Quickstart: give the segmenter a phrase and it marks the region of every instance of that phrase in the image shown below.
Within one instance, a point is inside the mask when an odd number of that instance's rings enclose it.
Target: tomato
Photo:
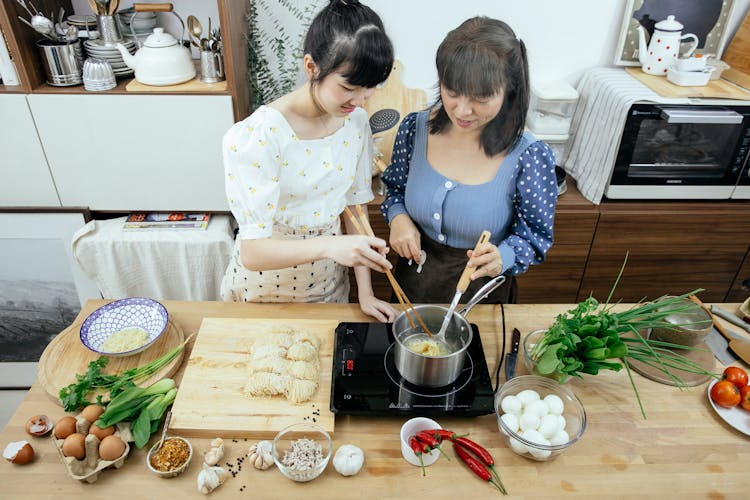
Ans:
[[[750,411],[750,386],[745,386],[740,389],[740,393],[741,399],[740,404],[743,409]]]
[[[725,369],[723,373],[722,378],[732,383],[737,387],[740,388],[744,387],[748,385],[748,375],[746,371],[741,368],[734,366],[730,366]]]
[[[710,392],[710,396],[714,403],[725,408],[730,408],[739,404],[741,400],[740,391],[734,384],[726,380],[721,380],[712,387]]]

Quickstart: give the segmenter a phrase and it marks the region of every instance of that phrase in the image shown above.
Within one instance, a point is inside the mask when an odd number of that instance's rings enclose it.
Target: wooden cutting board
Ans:
[[[334,430],[334,416],[330,409],[334,332],[339,321],[331,320],[240,318],[204,318],[183,375],[176,399],[173,405],[170,429],[174,434],[190,437],[256,438],[261,439],[273,438],[278,431],[293,423],[309,422],[318,424],[332,435]],[[301,404],[291,404],[285,397],[253,398],[243,395],[243,389],[248,377],[249,347],[254,341],[279,332],[302,331],[314,334],[320,339],[319,358],[319,387],[311,400]]]
[[[721,59],[731,66],[731,67],[722,73],[722,77],[746,89],[750,89],[750,13],[748,13],[729,44]]]
[[[76,381],[76,374],[84,374],[90,362],[97,360],[100,356],[83,346],[80,340],[80,324],[73,324],[56,336],[47,346],[41,356],[38,365],[38,381],[47,393],[56,403],[60,404],[58,396],[60,389]],[[161,356],[184,342],[184,334],[182,328],[170,318],[167,329],[153,345],[139,354],[126,357],[110,357],[104,373],[111,374],[117,373],[146,364]],[[184,349],[167,365],[147,379],[137,385],[147,386],[163,378],[172,376],[180,366],[184,355]],[[102,391],[89,393],[89,400],[93,401],[101,393],[105,402],[109,397]]]
[[[382,154],[380,165],[380,171],[384,170],[390,163],[395,138],[400,122],[408,113],[425,109],[427,104],[427,99],[425,90],[406,88],[402,80],[404,67],[400,60],[395,60],[391,73],[382,88],[376,89],[372,96],[366,101],[364,107],[367,111],[369,116],[382,109],[394,109],[400,113],[399,123],[387,130],[374,135],[375,145],[378,152]]]
[[[750,92],[744,90],[722,79],[716,80],[710,80],[706,86],[682,86],[676,85],[669,81],[666,77],[646,74],[639,68],[633,67],[629,67],[625,70],[631,75],[662,97],[673,98],[719,98],[743,100],[750,100]]]

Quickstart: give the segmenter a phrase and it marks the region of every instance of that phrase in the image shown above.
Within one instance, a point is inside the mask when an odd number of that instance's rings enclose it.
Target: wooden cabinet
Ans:
[[[705,302],[725,302],[746,256],[750,245],[750,204],[743,202],[615,202],[600,204],[598,225],[578,297],[580,301],[591,293],[601,300],[605,300],[615,281],[626,254],[629,253],[628,261],[613,297],[632,303],[644,298],[655,298],[663,294],[685,293],[697,288],[706,289],[700,295]]]
[[[0,145],[2,156],[0,166],[0,206],[10,207],[29,206],[46,206],[57,207],[61,205],[45,156],[27,100],[27,96],[20,94],[0,94]]]
[[[157,211],[229,211],[225,195],[221,143],[222,134],[233,124],[231,97],[227,96],[88,95],[31,94],[28,99],[52,174],[63,206],[85,206],[92,210],[122,212],[134,210]],[[77,127],[64,122],[71,111],[75,113]]]
[[[526,272],[518,277],[518,303],[572,303],[576,301],[580,285],[585,269],[589,251],[596,229],[598,214],[574,187],[559,197],[554,226],[554,242],[544,263],[532,267]]]
[[[743,263],[735,277],[726,298],[725,302],[743,302],[750,297],[750,250],[746,254]]]

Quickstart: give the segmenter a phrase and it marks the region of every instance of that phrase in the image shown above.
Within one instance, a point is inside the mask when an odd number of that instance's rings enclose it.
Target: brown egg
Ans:
[[[114,434],[115,430],[114,426],[110,426],[105,428],[100,428],[94,424],[92,424],[89,429],[89,433],[94,435],[101,441],[106,437]]]
[[[79,460],[85,458],[85,438],[82,434],[74,433],[65,438],[62,447],[63,455],[67,457],[73,457]]]
[[[100,405],[93,404],[85,407],[81,412],[79,416],[85,419],[91,423],[94,423],[104,411],[104,407]]]
[[[117,436],[112,435],[110,436],[105,436],[99,446],[99,453],[102,460],[107,460],[109,461],[114,460],[122,456],[125,450],[125,443]]]
[[[67,416],[60,419],[57,423],[54,428],[54,437],[58,439],[65,439],[70,435],[76,432],[76,419],[71,416]]]
[[[49,432],[53,427],[52,423],[46,415],[33,415],[26,423],[25,429],[27,433],[34,436],[42,436]]]
[[[10,462],[17,465],[24,465],[28,463],[33,459],[34,451],[30,444],[26,441],[19,441],[17,442],[12,442],[7,445],[3,453],[3,457]]]

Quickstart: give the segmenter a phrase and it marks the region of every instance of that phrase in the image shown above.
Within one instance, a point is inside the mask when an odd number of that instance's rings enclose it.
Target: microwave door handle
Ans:
[[[740,124],[743,120],[743,115],[731,110],[703,110],[679,108],[663,108],[661,111],[661,117],[669,123],[684,123],[707,124]]]

